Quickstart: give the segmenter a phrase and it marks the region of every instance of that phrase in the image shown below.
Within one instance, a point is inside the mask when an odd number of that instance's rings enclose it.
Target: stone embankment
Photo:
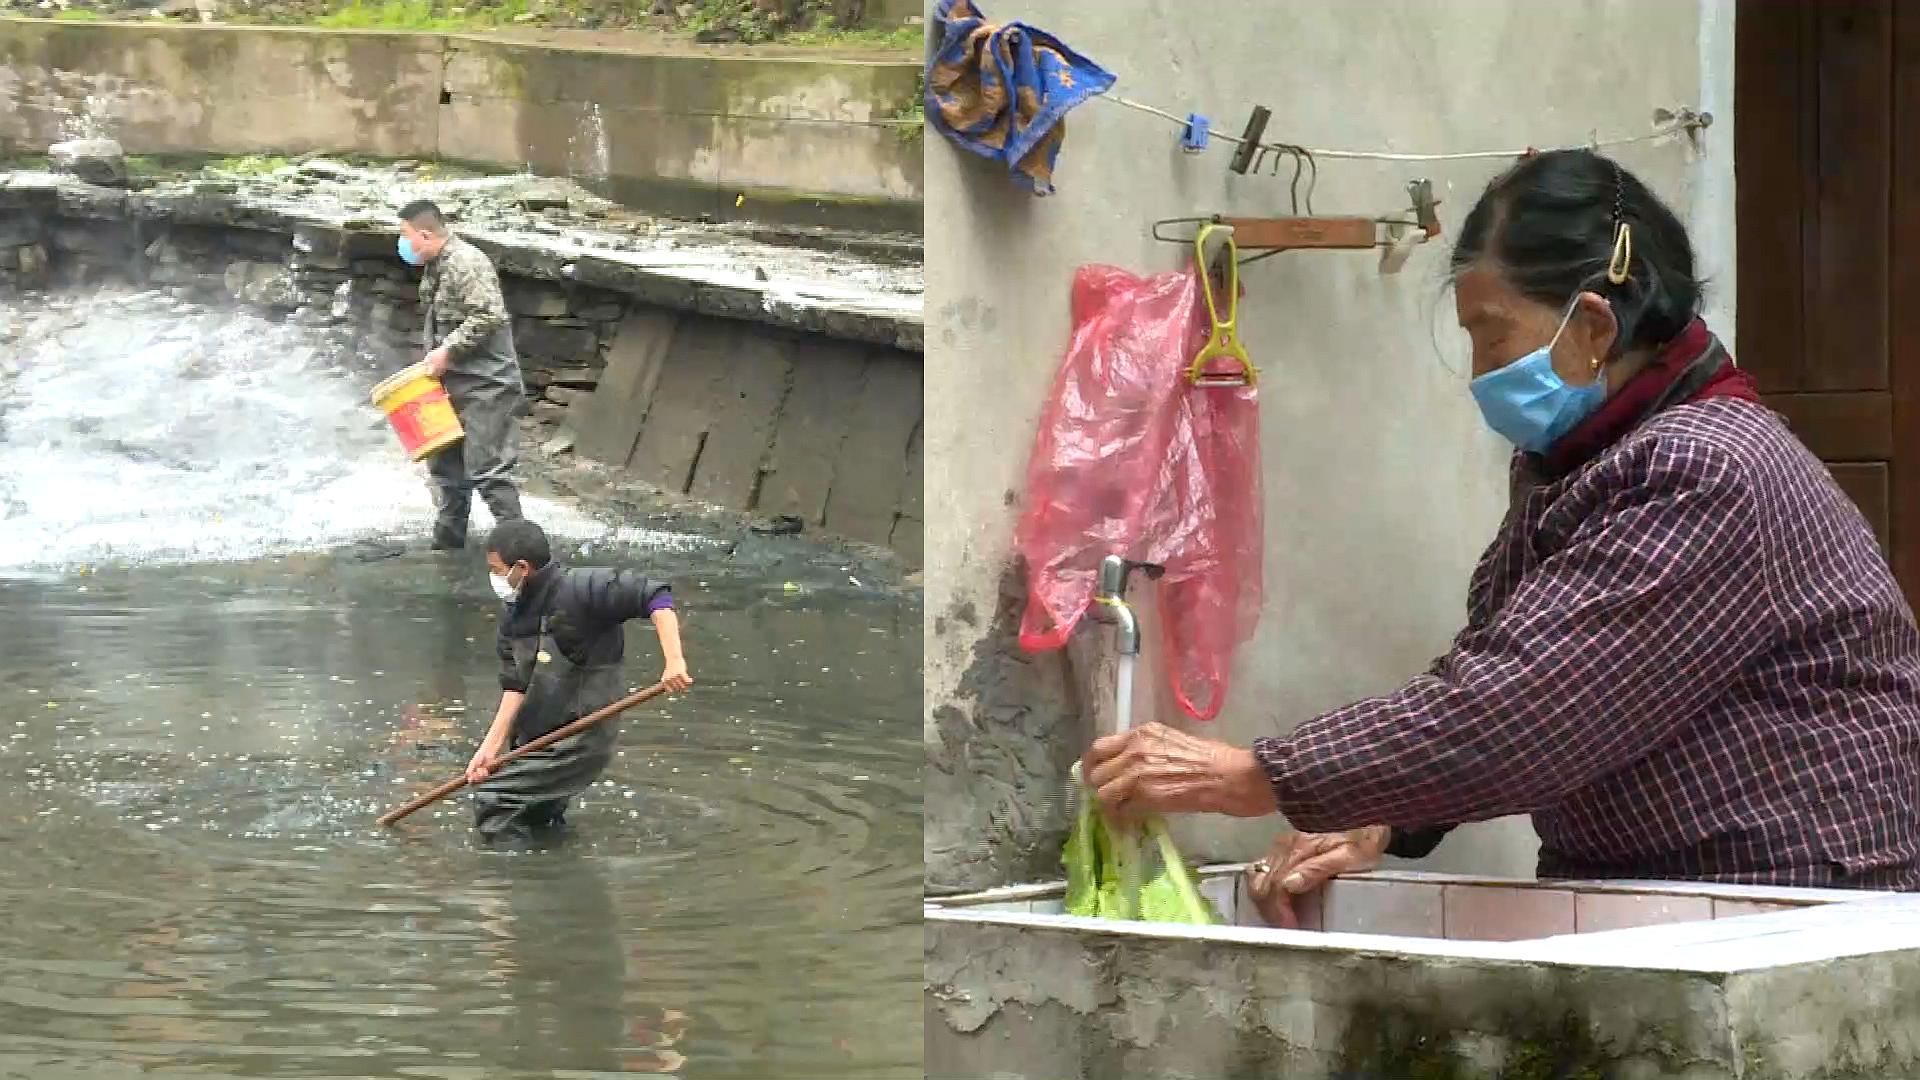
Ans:
[[[543,444],[613,466],[627,482],[885,547],[917,566],[920,555],[921,312],[919,263],[887,261],[859,243],[815,231],[808,247],[771,244],[734,230],[642,218],[563,184],[522,177],[430,182],[401,169],[360,169],[316,159],[258,178],[198,178],[128,190],[49,173],[0,173],[0,290],[60,288],[123,280],[176,291],[185,298],[247,304],[339,333],[377,369],[391,371],[418,358],[417,272],[396,258],[393,207],[413,197],[434,198],[451,211],[460,232],[491,255],[500,270]]]

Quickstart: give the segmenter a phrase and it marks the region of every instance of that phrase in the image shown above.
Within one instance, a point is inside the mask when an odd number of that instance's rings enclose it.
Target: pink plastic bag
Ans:
[[[1232,651],[1252,634],[1262,605],[1261,497],[1257,399],[1254,388],[1193,388],[1184,380],[1185,368],[1206,339],[1205,305],[1199,278],[1192,270],[1141,277],[1113,267],[1088,265],[1077,272],[1072,297],[1074,332],[1044,412],[1027,473],[1027,501],[1015,533],[1015,548],[1026,562],[1029,594],[1020,632],[1023,649],[1040,652],[1063,647],[1094,597],[1100,560],[1111,554],[1164,566],[1157,608],[1170,683],[1181,709],[1199,721],[1216,718],[1226,696]]]

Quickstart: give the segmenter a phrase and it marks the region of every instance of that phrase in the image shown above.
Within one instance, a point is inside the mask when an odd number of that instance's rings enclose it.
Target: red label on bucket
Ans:
[[[457,420],[444,389],[435,389],[402,404],[389,413],[390,422],[408,453],[415,452],[432,439],[442,435],[456,424]]]

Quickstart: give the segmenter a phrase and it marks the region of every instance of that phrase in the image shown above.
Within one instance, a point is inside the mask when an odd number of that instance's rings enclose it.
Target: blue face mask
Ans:
[[[1606,398],[1605,380],[1597,376],[1591,384],[1574,386],[1563,381],[1552,366],[1552,349],[1571,318],[1576,298],[1549,343],[1499,369],[1475,378],[1470,389],[1488,425],[1524,452],[1543,453],[1578,424],[1593,414]]]
[[[407,235],[402,234],[398,239],[397,250],[401,259],[410,265],[417,267],[423,265],[423,261],[416,254]]]

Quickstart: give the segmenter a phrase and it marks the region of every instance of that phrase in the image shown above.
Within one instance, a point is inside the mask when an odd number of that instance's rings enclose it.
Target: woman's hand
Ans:
[[[1276,812],[1277,806],[1265,772],[1252,751],[1201,738],[1154,722],[1095,742],[1082,762],[1083,775],[1110,816],[1123,819],[1158,812],[1185,813],[1205,812],[1252,818]]]
[[[1294,899],[1321,888],[1333,877],[1370,870],[1378,866],[1392,835],[1386,826],[1374,826],[1345,832],[1324,834],[1285,833],[1276,838],[1265,857],[1248,868],[1248,892],[1267,924],[1292,930],[1300,927]]]
[[[678,658],[666,662],[660,681],[666,688],[669,693],[677,693],[688,689],[693,683],[684,660]]]

